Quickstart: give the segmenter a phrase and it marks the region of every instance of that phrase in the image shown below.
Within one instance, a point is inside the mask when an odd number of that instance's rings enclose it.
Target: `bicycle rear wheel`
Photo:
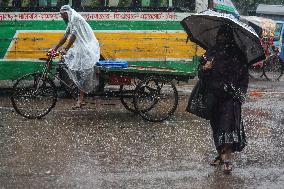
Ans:
[[[278,56],[277,58],[269,59],[266,61],[264,67],[263,65],[264,75],[267,79],[267,80],[274,81],[278,80],[281,76],[283,74],[282,63]]]
[[[13,87],[13,93],[12,91],[11,101],[15,111],[24,117],[31,119],[40,118],[48,114],[55,105],[57,100],[57,94],[54,82],[48,78],[44,78],[41,73],[31,73],[24,76],[17,80]]]

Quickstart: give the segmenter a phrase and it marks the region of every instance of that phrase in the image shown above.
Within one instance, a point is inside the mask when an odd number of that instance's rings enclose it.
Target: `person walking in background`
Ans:
[[[213,133],[213,138],[218,155],[210,164],[213,166],[223,165],[223,171],[229,174],[232,170],[232,164],[231,160],[233,152],[242,151],[246,144],[246,139],[241,117],[241,108],[248,86],[249,79],[248,70],[246,64],[247,60],[233,40],[233,32],[229,26],[223,26],[218,32],[215,46],[208,49],[201,59],[201,62],[199,66],[199,78],[202,79],[205,86],[206,93],[209,93],[214,96],[214,105],[212,109],[212,115],[210,119],[210,123]]]
[[[98,85],[95,72],[95,64],[99,61],[100,55],[100,50],[98,41],[95,36],[92,29],[85,19],[73,9],[69,5],[65,5],[61,7],[60,12],[61,16],[67,25],[66,31],[64,35],[54,49],[56,51],[69,39],[67,45],[61,50],[62,54],[65,54],[64,57],[65,62],[68,68],[72,79],[79,89],[80,93],[76,105],[72,107],[74,109],[79,108],[85,105],[84,98],[84,94],[93,91],[96,85]]]

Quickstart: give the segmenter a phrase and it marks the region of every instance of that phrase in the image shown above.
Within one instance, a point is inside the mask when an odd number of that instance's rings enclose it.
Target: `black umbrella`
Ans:
[[[198,14],[194,14],[185,18],[181,22],[181,24],[187,33],[191,41],[196,43],[200,46],[205,49],[212,47],[216,44],[217,33],[221,27],[230,27],[233,32],[234,39],[233,39],[246,56],[247,60],[250,65],[261,60],[265,59],[265,56],[263,48],[261,44],[258,36],[252,28],[244,23],[238,20],[231,14],[220,13],[210,10],[208,10]]]

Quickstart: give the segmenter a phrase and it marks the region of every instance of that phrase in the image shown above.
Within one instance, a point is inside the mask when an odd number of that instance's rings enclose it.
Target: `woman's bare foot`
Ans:
[[[210,165],[213,166],[218,166],[223,164],[223,160],[220,155],[218,156],[213,160],[210,162]]]
[[[228,152],[222,154],[222,158],[224,162],[223,165],[223,172],[226,174],[231,174],[233,167],[231,160],[232,156],[231,158],[232,155],[230,151],[226,151]]]
[[[223,171],[225,174],[231,174],[233,167],[232,163],[230,161],[226,160],[225,162],[224,160]]]

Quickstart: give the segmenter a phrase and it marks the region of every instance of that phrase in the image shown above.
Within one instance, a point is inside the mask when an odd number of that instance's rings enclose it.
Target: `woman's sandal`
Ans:
[[[220,157],[222,156],[218,156],[211,162],[210,163],[211,166],[215,166],[222,165],[224,162],[222,158]]]
[[[224,168],[223,166],[223,172],[226,174],[231,174],[233,167],[233,166],[231,162],[227,160],[228,161],[224,161],[224,166],[223,164]]]

